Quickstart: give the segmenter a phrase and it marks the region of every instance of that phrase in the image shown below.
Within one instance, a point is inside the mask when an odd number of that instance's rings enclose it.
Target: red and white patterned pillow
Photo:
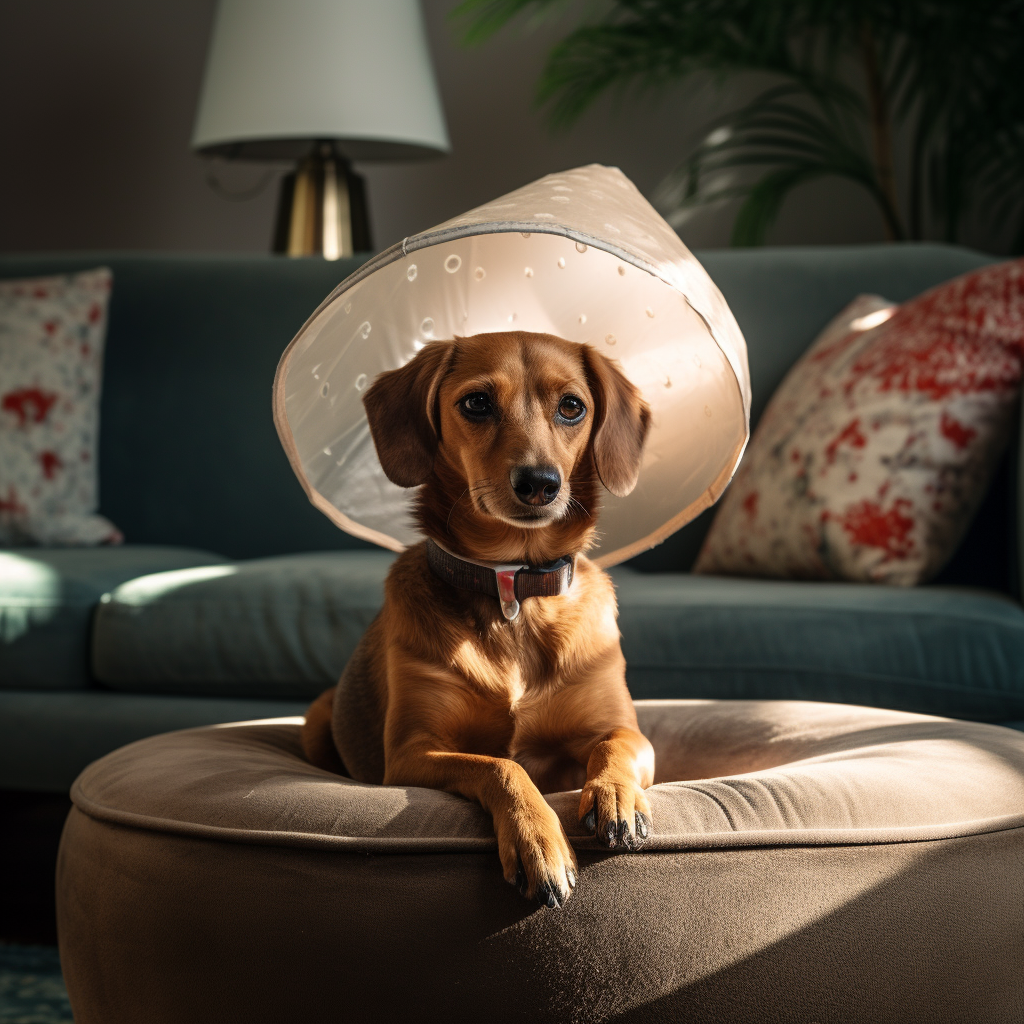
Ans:
[[[786,376],[766,410],[736,476],[725,495],[693,571],[702,573],[813,579],[838,579],[910,585],[932,578],[952,556],[980,503],[1011,432],[1020,389],[1024,348],[1024,259],[987,267],[945,283],[896,308],[876,296],[862,296],[836,318]]]
[[[111,522],[96,514],[99,407],[107,308],[112,279],[111,271],[105,268],[68,276],[0,281],[0,545],[88,545],[119,542],[124,538]]]

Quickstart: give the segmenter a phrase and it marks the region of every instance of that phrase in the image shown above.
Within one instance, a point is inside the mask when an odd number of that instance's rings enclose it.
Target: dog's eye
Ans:
[[[483,419],[491,415],[493,411],[490,396],[483,392],[474,392],[462,398],[459,404],[461,410],[468,418],[476,420]]]
[[[573,395],[565,395],[560,401],[558,408],[558,417],[561,421],[574,423],[579,421],[585,413],[586,409],[582,401],[577,397]]]

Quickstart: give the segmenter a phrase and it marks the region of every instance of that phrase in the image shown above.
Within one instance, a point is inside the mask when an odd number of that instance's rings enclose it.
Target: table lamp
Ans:
[[[352,170],[351,162],[415,159],[447,153],[450,147],[418,0],[220,0],[217,8],[191,144],[201,154],[248,160],[297,160],[296,169],[282,179],[272,250],[294,256],[319,254],[328,260],[372,249],[363,178]]]

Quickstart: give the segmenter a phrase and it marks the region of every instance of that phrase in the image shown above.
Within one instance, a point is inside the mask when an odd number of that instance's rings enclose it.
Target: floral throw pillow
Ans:
[[[951,557],[977,509],[1009,437],[1020,390],[1024,344],[1024,259],[987,267],[947,282],[898,307],[873,296],[862,296],[835,319],[788,374],[772,398],[736,476],[725,495],[693,571],[702,573],[813,579],[837,579],[911,585],[933,577]]]
[[[102,358],[112,274],[105,268],[67,276],[0,281],[0,545],[89,545],[120,542],[123,536],[111,522],[95,513],[97,502],[97,454]]]

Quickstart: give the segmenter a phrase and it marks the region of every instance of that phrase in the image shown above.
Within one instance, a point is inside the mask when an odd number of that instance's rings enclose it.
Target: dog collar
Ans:
[[[436,576],[455,587],[487,594],[498,598],[504,618],[512,622],[519,614],[521,600],[533,596],[556,596],[567,593],[574,579],[575,559],[569,555],[542,565],[532,565],[525,563],[498,563],[467,559],[454,554],[428,538],[426,543],[428,564]]]

